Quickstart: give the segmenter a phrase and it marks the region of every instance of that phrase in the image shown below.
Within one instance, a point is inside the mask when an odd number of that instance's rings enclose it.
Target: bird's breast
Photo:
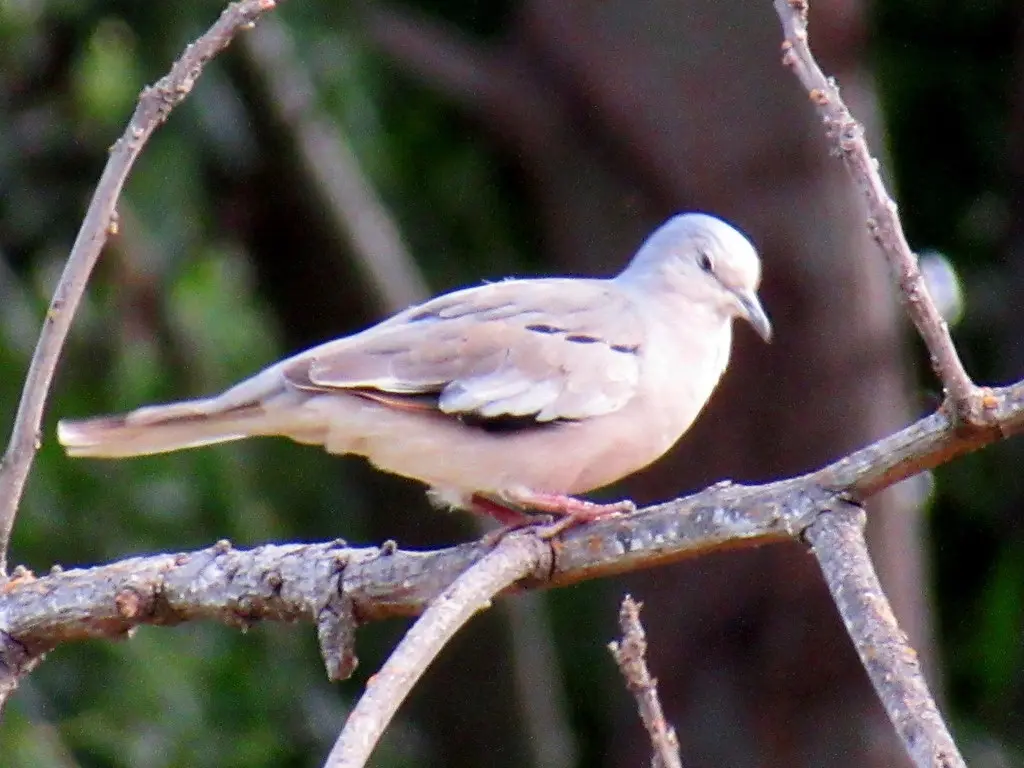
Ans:
[[[642,380],[641,402],[654,411],[647,416],[648,423],[657,425],[663,452],[667,451],[691,426],[711,397],[728,363],[731,343],[730,323],[724,322],[717,324],[674,324],[656,329],[652,334],[651,354],[645,358]],[[701,326],[704,330],[695,330],[694,325]]]

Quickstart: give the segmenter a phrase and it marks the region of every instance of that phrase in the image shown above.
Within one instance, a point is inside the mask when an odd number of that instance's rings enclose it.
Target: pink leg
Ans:
[[[599,504],[567,495],[518,490],[505,493],[500,500],[484,494],[474,494],[471,498],[472,510],[491,517],[503,525],[502,529],[491,534],[498,540],[507,533],[539,522],[531,512],[543,513],[561,518],[546,525],[538,525],[536,531],[541,538],[551,538],[576,525],[598,519],[632,512],[637,509],[631,501],[623,501],[607,504]]]
[[[568,495],[518,490],[507,493],[506,498],[517,506],[557,515],[571,517],[580,522],[598,519],[603,517],[633,512],[637,509],[631,501],[623,501],[606,504],[599,504]]]
[[[632,512],[637,509],[631,501],[623,501],[607,504],[599,504],[567,495],[520,490],[507,493],[506,498],[517,506],[559,516],[558,520],[550,524],[536,527],[537,534],[544,539],[551,538],[576,525],[598,519]]]
[[[491,517],[504,526],[511,528],[523,527],[534,522],[530,516],[513,507],[505,505],[487,496],[480,494],[472,494],[471,501],[473,511]]]

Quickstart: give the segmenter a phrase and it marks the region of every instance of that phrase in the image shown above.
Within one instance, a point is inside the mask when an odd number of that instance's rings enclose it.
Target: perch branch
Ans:
[[[841,97],[835,80],[825,76],[810,50],[808,39],[808,0],[773,0],[783,28],[783,63],[791,69],[807,91],[825,126],[826,134],[867,203],[869,231],[886,258],[897,282],[903,303],[928,350],[933,368],[943,385],[950,409],[957,419],[968,426],[988,426],[983,402],[984,394],[970,379],[957,353],[947,326],[931,297],[919,267],[918,259],[908,244],[897,211],[897,205],[889,194],[881,177],[878,162],[872,155],[865,139],[863,126],[855,119]]]
[[[38,655],[61,643],[96,637],[123,638],[134,626],[211,619],[234,625],[260,620],[319,620],[320,606],[338,594],[351,601],[351,611],[363,621],[420,614],[434,597],[491,550],[480,541],[435,551],[406,553],[393,547],[345,548],[340,544],[280,545],[239,552],[224,544],[197,552],[135,558],[87,569],[61,571],[37,578],[27,574],[0,587],[0,629],[33,655]],[[964,434],[943,410],[810,474],[761,486],[720,484],[693,495],[646,508],[633,515],[602,520],[568,531],[551,543],[553,558],[550,573],[535,586],[560,586],[607,575],[653,567],[719,549],[797,538],[819,515],[845,497],[859,501],[914,474],[925,471],[1024,429],[1024,382],[992,391],[994,429]]]
[[[646,664],[646,636],[639,617],[641,606],[627,594],[621,605],[619,618],[622,641],[609,643],[609,648],[626,682],[627,687],[636,699],[640,716],[649,734],[654,752],[652,763],[653,768],[682,768],[679,752],[678,738],[674,730],[666,721],[657,692],[657,682],[651,675]]]
[[[529,534],[513,534],[504,537],[494,549],[461,575],[432,602],[420,618],[406,634],[380,670],[370,679],[362,696],[351,713],[325,764],[327,768],[360,768],[367,762],[373,749],[402,702],[433,660],[454,634],[476,613],[488,607],[495,596],[519,580],[532,574],[539,576],[550,567],[548,546]]]
[[[878,696],[913,762],[920,768],[967,768],[928,690],[917,655],[900,629],[872,565],[864,537],[865,515],[860,508],[848,503],[839,503],[830,512],[820,515],[804,534],[818,560],[835,603]]]
[[[172,110],[188,96],[206,64],[229,44],[239,30],[252,26],[259,17],[275,7],[275,0],[241,0],[228,6],[213,25],[186,49],[167,74],[154,85],[143,90],[135,110],[123,134],[114,145],[90,203],[49,307],[25,381],[10,440],[0,468],[0,579],[6,578],[7,554],[18,506],[41,438],[40,431],[45,404],[62,347],[91,272],[109,235],[117,232],[116,203],[128,173],[149,137],[165,121]]]
[[[0,587],[0,663],[0,705],[41,655],[61,643],[96,637],[121,638],[135,626],[210,619],[237,626],[260,620],[315,622],[330,677],[342,677],[356,664],[351,648],[356,615],[362,621],[422,613],[431,601],[491,550],[484,540],[431,552],[401,552],[394,547],[349,549],[339,543],[271,546],[239,552],[226,543],[198,552],[137,558],[88,569],[53,573],[38,579],[25,572]],[[754,487],[720,484],[694,495],[647,508],[631,516],[601,520],[566,532],[551,544],[551,567],[518,588],[563,585],[617,573],[653,567],[727,547],[740,547],[800,537],[826,511],[846,499],[860,500],[911,475],[940,465],[1024,429],[1024,381],[987,394],[991,429],[963,431],[943,409],[908,427],[808,475]]]

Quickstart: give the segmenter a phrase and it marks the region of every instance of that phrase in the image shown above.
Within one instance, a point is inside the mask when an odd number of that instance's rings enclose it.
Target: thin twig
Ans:
[[[652,677],[646,663],[647,642],[645,632],[639,617],[641,606],[627,594],[621,604],[619,620],[622,637],[621,642],[610,642],[609,648],[626,682],[627,687],[636,699],[640,716],[649,734],[653,749],[652,768],[682,768],[676,731],[666,722],[657,691],[657,680]]]
[[[128,174],[149,137],[165,121],[172,110],[187,97],[206,64],[229,44],[238,31],[252,26],[259,17],[275,7],[275,0],[241,0],[228,6],[213,25],[185,51],[166,75],[153,86],[143,90],[134,113],[121,137],[114,145],[96,188],[47,312],[24,385],[9,444],[0,467],[0,580],[6,577],[7,555],[14,522],[25,484],[41,439],[40,431],[43,414],[54,372],[68,331],[92,270],[109,235],[117,231],[116,203]]]
[[[871,154],[864,136],[863,126],[855,119],[842,99],[834,79],[826,77],[811,52],[808,41],[808,0],[773,0],[783,28],[783,63],[791,69],[808,92],[811,101],[819,112],[829,139],[867,203],[869,231],[885,256],[897,281],[904,306],[925,343],[931,357],[932,366],[944,388],[953,414],[967,425],[987,425],[984,409],[979,407],[979,391],[967,373],[956,351],[946,323],[931,297],[919,267],[918,259],[908,244],[897,211],[897,205],[889,194],[879,172],[879,163]]]
[[[823,512],[804,534],[818,560],[833,598],[875,689],[891,721],[913,761],[920,768],[965,768],[965,764],[928,690],[917,655],[900,629],[872,565],[864,537],[865,514],[862,509],[850,504],[838,504],[833,510]]]
[[[542,574],[550,549],[546,544],[530,534],[513,534],[504,537],[493,551],[464,573],[435,599],[402,640],[377,674],[371,678],[363,695],[351,713],[325,764],[325,768],[359,768],[365,764],[384,730],[409,692],[450,638],[477,612],[487,607],[495,596],[517,581],[532,574]]]

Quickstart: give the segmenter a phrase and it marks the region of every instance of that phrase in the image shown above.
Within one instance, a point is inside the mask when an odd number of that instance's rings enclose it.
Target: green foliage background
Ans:
[[[368,508],[348,478],[358,467],[280,440],[129,462],[68,462],[51,439],[57,415],[87,415],[217,390],[290,351],[256,283],[243,246],[225,233],[211,163],[245,173],[260,155],[232,78],[231,56],[213,65],[192,96],[148,146],[125,192],[125,227],[136,239],[130,253],[107,254],[76,321],[49,410],[44,442],[16,528],[14,559],[38,571],[122,558],[137,553],[203,547],[222,537],[244,546],[270,540],[369,539]],[[1,766],[318,766],[352,698],[399,628],[373,628],[362,637],[362,673],[341,687],[327,684],[309,628],[256,626],[241,640],[235,630],[199,624],[172,630],[142,629],[124,644],[100,642],[60,648],[21,689],[0,726]],[[194,0],[165,3],[0,0],[0,423],[10,425],[40,319],[110,145],[120,132],[141,86],[154,80],[221,9],[218,3]],[[1001,352],[1009,341],[991,334],[988,320],[999,307],[1019,312],[1023,302],[1012,292],[1004,246],[1014,200],[1005,158],[1020,10],[1009,0],[955,4],[931,0],[890,0],[875,6],[872,60],[883,103],[891,165],[912,243],[948,253],[968,284],[967,318],[959,332],[970,367],[984,379],[1020,377]],[[363,45],[342,3],[293,0],[280,10],[317,82],[319,103],[342,125],[437,291],[490,275],[533,271],[528,206],[501,156],[469,135],[458,112],[386,66]],[[1024,564],[1020,501],[1024,493],[1018,446],[1002,446],[940,472],[932,531],[942,648],[955,722],[975,738],[1022,750]],[[499,33],[510,9],[502,3],[422,0],[422,7],[482,37]],[[424,748],[414,734],[380,757],[380,765],[424,764]]]

